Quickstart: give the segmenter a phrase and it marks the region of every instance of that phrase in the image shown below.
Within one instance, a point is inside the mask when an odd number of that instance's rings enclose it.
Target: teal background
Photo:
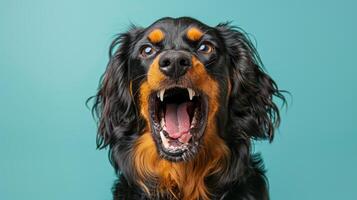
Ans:
[[[106,66],[108,46],[116,33],[125,31],[131,22],[144,26],[163,16],[192,16],[210,25],[215,25],[223,21],[231,21],[253,35],[257,41],[258,49],[269,74],[274,78],[282,89],[290,90],[294,98],[288,98],[290,108],[282,111],[283,122],[273,143],[258,142],[254,151],[262,152],[268,172],[272,200],[315,200],[356,199],[357,162],[356,101],[357,84],[355,79],[357,71],[355,62],[357,39],[356,15],[357,1],[346,1],[311,0],[289,1],[282,0],[264,1],[253,0],[247,1],[135,1],[95,1],[63,0],[59,1],[39,0],[0,0],[0,200],[44,200],[83,199],[90,200],[111,199],[110,189],[115,176],[107,158],[107,152],[96,150],[95,142],[96,126],[85,104],[85,99],[95,93],[99,78]]]

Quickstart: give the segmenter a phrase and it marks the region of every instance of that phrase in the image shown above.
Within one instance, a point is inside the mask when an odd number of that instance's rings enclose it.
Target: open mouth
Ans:
[[[176,161],[185,160],[197,153],[199,144],[205,128],[207,119],[207,101],[203,94],[190,88],[173,87],[175,88],[164,89],[152,94],[150,100],[149,109],[154,136],[160,152],[165,159]]]

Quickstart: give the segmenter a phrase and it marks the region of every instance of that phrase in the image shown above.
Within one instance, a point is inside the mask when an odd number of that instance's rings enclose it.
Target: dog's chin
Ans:
[[[173,87],[164,89],[151,94],[150,96],[149,105],[150,121],[154,140],[159,153],[161,157],[167,160],[175,162],[184,161],[188,161],[193,158],[198,153],[199,149],[207,123],[208,103],[206,95],[200,92],[190,88],[178,87]]]

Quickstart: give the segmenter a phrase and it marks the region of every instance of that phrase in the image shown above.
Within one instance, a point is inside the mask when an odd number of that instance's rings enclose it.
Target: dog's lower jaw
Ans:
[[[228,160],[229,156],[229,150],[224,142],[215,132],[215,123],[212,123],[212,118],[209,118],[204,136],[202,145],[199,152],[192,160],[185,162],[171,162],[160,157],[157,150],[151,133],[149,132],[144,133],[138,140],[135,146],[134,161],[134,165],[138,175],[137,183],[148,195],[161,196],[166,193],[184,200],[197,199],[207,200],[210,199],[210,192],[205,183],[205,178],[213,174],[225,174],[224,170],[229,166]],[[178,190],[179,194],[174,193]],[[154,188],[150,187],[154,184]]]

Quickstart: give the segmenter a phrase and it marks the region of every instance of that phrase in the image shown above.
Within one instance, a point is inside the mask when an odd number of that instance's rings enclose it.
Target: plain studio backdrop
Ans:
[[[290,1],[281,0],[265,1],[252,0],[248,1],[153,1],[122,1],[118,0],[106,1],[64,0],[60,1],[38,0],[0,0],[0,200],[61,200],[65,199],[110,200],[112,183],[115,179],[115,174],[107,159],[107,150],[97,151],[95,143],[96,125],[89,111],[85,106],[85,100],[96,92],[99,78],[104,71],[108,60],[108,47],[115,34],[125,31],[131,23],[146,26],[162,16],[192,16],[212,26],[225,21],[230,21],[246,30],[255,42],[267,71],[276,81],[280,88],[292,92],[292,98],[288,96],[289,108],[282,110],[282,123],[272,144],[265,142],[256,142],[255,151],[263,153],[270,185],[271,199],[276,200],[356,199],[357,161],[357,108],[356,104],[357,92],[356,74],[357,18],[355,1],[345,1],[312,0]]]

